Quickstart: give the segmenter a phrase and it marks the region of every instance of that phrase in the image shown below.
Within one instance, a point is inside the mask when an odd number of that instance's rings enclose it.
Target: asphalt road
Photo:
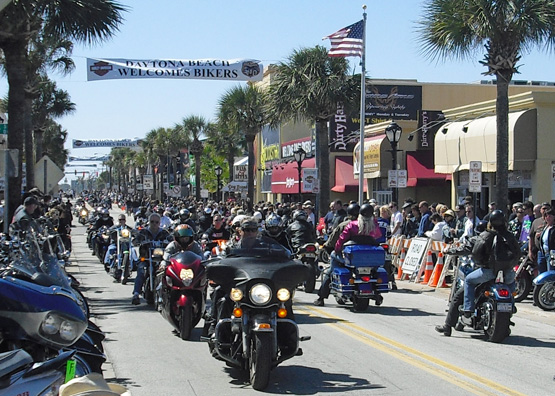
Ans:
[[[372,306],[364,313],[354,313],[346,306],[340,306],[330,297],[323,308],[311,305],[316,296],[296,291],[294,307],[301,335],[310,335],[312,339],[301,344],[305,355],[288,360],[273,370],[269,386],[265,392],[272,394],[325,395],[339,394],[354,395],[553,395],[555,387],[555,312],[543,312],[528,300],[519,304],[511,335],[502,345],[484,342],[480,333],[472,331],[454,332],[451,338],[435,333],[434,326],[443,323],[448,295],[448,289],[434,289],[406,282],[398,282],[399,290],[385,295],[383,306]],[[182,341],[169,323],[142,300],[141,306],[131,305],[133,283],[122,285],[114,282],[104,271],[103,267],[86,246],[83,226],[79,225],[73,229],[73,262],[70,269],[82,283],[92,309],[94,320],[108,336],[104,344],[109,360],[104,366],[106,380],[127,386],[133,396],[150,395],[244,395],[260,393],[253,390],[244,374],[211,357],[206,343],[200,341],[202,321],[194,331],[191,341]]]

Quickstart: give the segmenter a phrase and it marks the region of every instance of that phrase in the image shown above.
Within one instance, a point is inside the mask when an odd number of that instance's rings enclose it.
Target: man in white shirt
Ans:
[[[392,202],[388,205],[392,213],[391,220],[390,219],[391,236],[396,236],[401,234],[401,229],[403,221],[403,217],[402,213],[398,210],[398,206],[397,202]]]
[[[462,239],[466,238],[467,239],[475,235],[474,229],[476,225],[480,220],[475,214],[474,209],[472,205],[466,205],[465,208],[466,220],[464,228],[464,231],[460,239]]]

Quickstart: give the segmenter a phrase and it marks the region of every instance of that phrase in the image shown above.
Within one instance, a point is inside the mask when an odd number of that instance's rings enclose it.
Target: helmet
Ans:
[[[360,210],[360,206],[356,203],[351,203],[347,208],[347,214],[352,217],[358,217]]]
[[[281,218],[279,216],[275,215],[270,215],[267,219],[265,225],[266,230],[269,236],[276,237],[282,232]]]
[[[204,210],[204,214],[209,215],[212,213],[212,209],[210,207],[206,207]]]
[[[493,228],[497,228],[502,227],[505,225],[506,221],[505,217],[502,211],[500,210],[495,210],[490,214],[489,221],[489,222]]]
[[[188,219],[190,215],[190,211],[189,210],[184,208],[179,211],[179,217],[184,220]]]
[[[307,215],[305,211],[303,210],[296,210],[293,214],[293,220],[307,220]]]
[[[105,208],[101,208],[99,212],[102,217],[108,217],[109,215],[109,210]]]
[[[181,224],[176,227],[173,233],[174,237],[174,239],[183,245],[184,244],[189,245],[193,240],[193,231],[191,227],[189,225],[185,224]]]
[[[263,217],[261,212],[257,211],[253,214],[253,216],[256,220],[259,224],[260,223]]]
[[[475,229],[477,234],[479,234],[486,230],[488,222],[483,220],[480,220],[476,225]]]
[[[372,217],[374,214],[374,208],[371,204],[365,203],[360,208],[360,212],[358,213],[364,217]]]

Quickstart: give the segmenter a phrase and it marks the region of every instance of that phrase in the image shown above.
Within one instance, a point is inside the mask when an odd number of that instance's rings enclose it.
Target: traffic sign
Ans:
[[[482,161],[470,161],[469,166],[469,192],[480,192],[482,185]]]

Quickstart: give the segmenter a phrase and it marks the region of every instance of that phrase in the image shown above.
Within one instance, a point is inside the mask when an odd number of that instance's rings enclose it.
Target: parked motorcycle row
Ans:
[[[19,395],[58,394],[59,386],[75,377],[83,376],[93,372],[102,373],[102,365],[106,359],[103,350],[102,342],[105,337],[103,332],[89,320],[89,306],[79,287],[79,282],[66,272],[66,266],[70,265],[70,253],[47,218],[39,218],[37,222],[39,230],[18,231],[12,230],[10,235],[0,235],[0,393]]]

